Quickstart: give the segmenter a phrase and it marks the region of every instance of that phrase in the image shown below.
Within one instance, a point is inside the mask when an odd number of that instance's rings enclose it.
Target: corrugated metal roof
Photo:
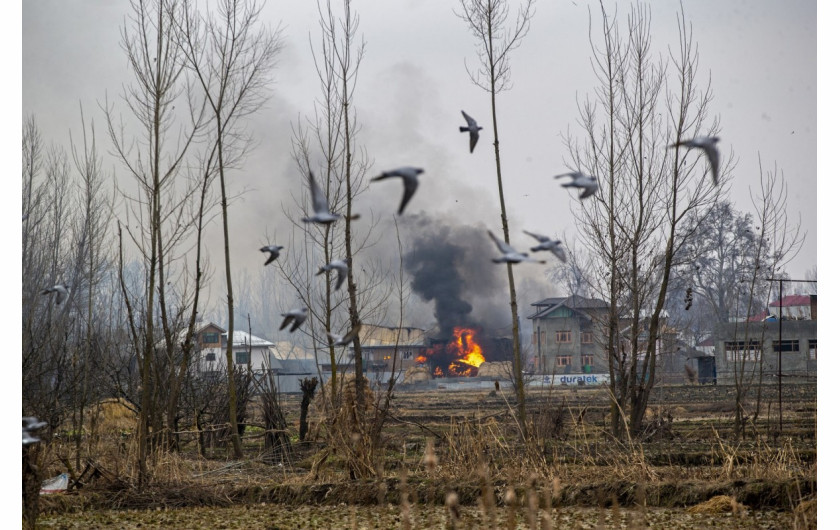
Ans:
[[[247,346],[249,345],[257,347],[269,347],[274,345],[273,343],[261,338],[243,331],[234,330],[231,341],[234,346]],[[224,333],[223,336],[228,336],[228,333]]]
[[[317,365],[314,359],[284,359],[282,360],[277,360],[273,366],[280,371],[281,374],[313,374],[317,373]]]
[[[551,298],[547,298],[537,302],[530,304],[533,306],[537,306],[554,305],[560,303],[565,300],[565,297],[555,297]]]
[[[314,359],[314,355],[303,348],[288,341],[282,341],[277,343],[274,347],[270,349],[276,358],[280,360],[287,360],[294,359],[299,360]]]
[[[760,322],[765,320],[769,315],[770,314],[766,311],[768,310],[763,310],[762,312],[756,315],[752,316],[747,319],[748,322]]]
[[[539,310],[535,313],[527,317],[529,319],[540,318],[554,311],[557,307],[564,306],[573,310],[588,309],[595,309],[608,308],[609,306],[605,301],[594,298],[589,298],[573,295],[573,296],[558,298],[547,298],[539,302],[533,303],[530,305],[545,308]]]
[[[782,298],[781,305],[786,307],[793,306],[810,306],[811,300],[810,295],[789,295]],[[779,307],[780,305],[779,299],[769,304],[772,307]]]

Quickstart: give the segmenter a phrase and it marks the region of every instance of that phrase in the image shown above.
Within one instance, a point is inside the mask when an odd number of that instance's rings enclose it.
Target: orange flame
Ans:
[[[474,340],[475,330],[463,327],[455,327],[453,333],[455,337],[455,341],[451,344],[455,349],[459,357],[458,361],[477,368],[486,361],[481,348]]]
[[[475,376],[481,364],[486,361],[482,349],[474,339],[478,331],[472,328],[456,326],[453,330],[452,338],[445,347],[445,353],[443,344],[436,345],[426,350],[425,354],[417,355],[415,359],[416,364],[421,365],[430,361],[430,357],[435,356],[431,359],[433,368],[433,377],[456,376]],[[444,369],[442,363],[445,358],[450,364]]]

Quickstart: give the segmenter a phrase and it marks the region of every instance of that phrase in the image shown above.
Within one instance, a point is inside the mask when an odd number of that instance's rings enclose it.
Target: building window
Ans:
[[[808,341],[809,353],[809,359],[812,360],[816,360],[817,358],[817,339],[809,339]]]
[[[216,360],[216,354],[213,352],[211,352],[206,354],[205,359],[206,362],[215,362]]]
[[[537,333],[535,330],[532,335],[532,344],[536,344],[537,342]]]
[[[759,341],[755,340],[750,340],[748,344],[743,341],[728,341],[724,343],[724,345],[726,360],[731,362],[738,361],[750,361],[754,362],[759,360],[761,349]]]
[[[413,352],[411,351],[403,351],[402,354],[402,359],[409,359],[413,357]]]
[[[781,340],[781,352],[798,353],[799,351],[799,340]],[[779,353],[779,341],[774,339],[773,344],[773,351]]]
[[[593,343],[593,333],[590,331],[582,331],[581,334],[581,343],[584,344],[589,344]]]
[[[557,357],[558,361],[557,361],[559,366],[571,366],[572,364],[572,356],[570,355],[561,355]]]
[[[568,343],[572,342],[571,331],[556,331],[556,343]]]
[[[581,357],[581,362],[582,366],[592,366],[594,363],[594,355],[592,354],[582,354]]]
[[[202,342],[206,344],[211,344],[219,342],[219,334],[216,332],[208,332],[203,334],[202,338]]]
[[[236,352],[236,356],[235,360],[236,364],[248,364],[249,359],[249,355],[248,352]]]
[[[546,344],[546,333],[545,331],[541,331],[541,342],[542,344]]]

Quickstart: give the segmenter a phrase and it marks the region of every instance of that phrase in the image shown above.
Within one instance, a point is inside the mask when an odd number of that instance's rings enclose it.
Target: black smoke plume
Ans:
[[[504,308],[504,290],[500,288],[504,266],[491,263],[492,253],[495,248],[484,227],[466,226],[449,226],[420,214],[411,216],[413,222],[411,247],[405,258],[406,269],[412,277],[411,286],[414,292],[425,300],[433,302],[439,330],[438,338],[450,338],[455,326],[477,326],[479,322],[473,311],[475,302],[494,307],[502,294],[500,308]],[[481,309],[480,314],[481,324],[493,326],[498,324],[495,320],[495,310]]]

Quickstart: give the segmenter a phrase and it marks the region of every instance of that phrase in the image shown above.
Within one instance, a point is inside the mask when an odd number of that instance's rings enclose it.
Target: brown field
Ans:
[[[300,396],[287,396],[285,406],[292,441],[291,454],[283,465],[263,463],[263,436],[256,401],[245,440],[246,458],[233,462],[224,443],[211,448],[207,459],[198,456],[194,434],[183,433],[181,454],[159,452],[151,466],[153,483],[140,491],[131,486],[132,437],[124,432],[89,440],[85,454],[103,473],[74,492],[41,498],[40,528],[122,527],[293,528],[425,528],[431,527],[570,528],[710,528],[815,528],[816,462],[816,384],[784,385],[782,430],[779,434],[776,387],[762,388],[762,415],[748,426],[747,439],[737,442],[731,436],[735,388],[726,386],[660,386],[653,391],[644,437],[632,442],[609,435],[609,397],[601,387],[578,387],[528,392],[529,443],[523,443],[513,416],[511,391],[397,391],[384,429],[383,449],[376,461],[375,476],[352,480],[346,454],[327,450],[323,435],[330,428],[315,409],[309,409],[314,441],[299,443],[296,438]],[[57,439],[41,457],[44,477],[62,473],[72,444]],[[433,448],[435,466],[423,457],[428,445]],[[447,509],[446,498],[455,491],[458,505]]]

